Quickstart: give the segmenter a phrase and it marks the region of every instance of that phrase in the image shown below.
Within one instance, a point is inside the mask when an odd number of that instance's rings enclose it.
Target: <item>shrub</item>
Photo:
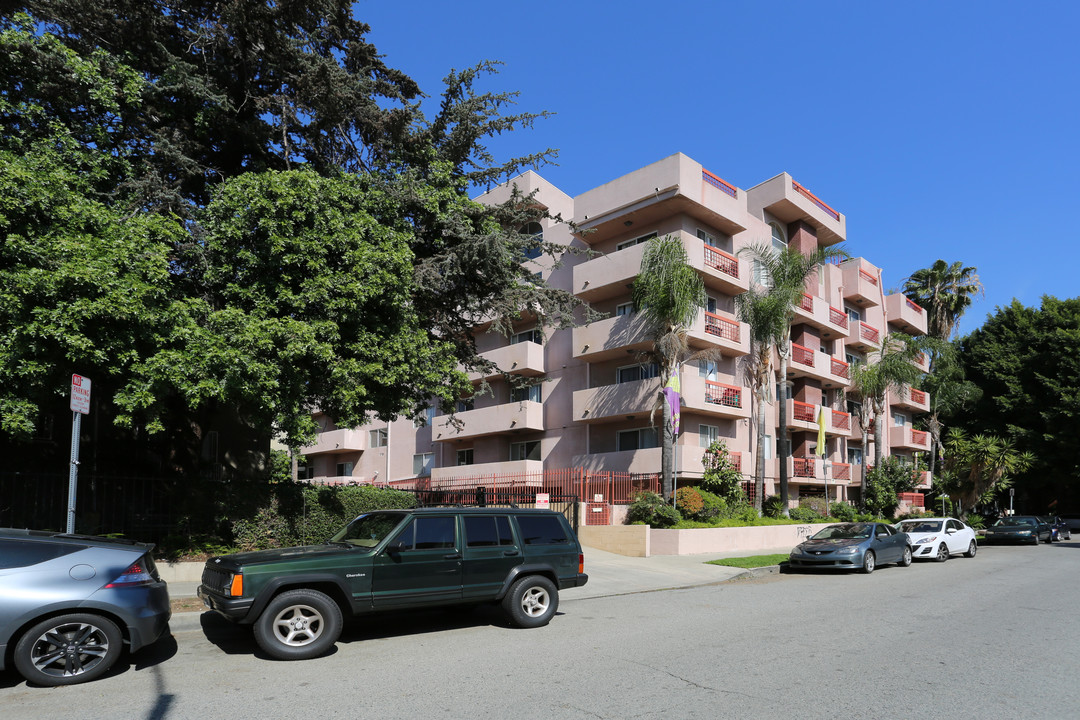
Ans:
[[[756,509],[751,505],[747,503],[742,503],[732,507],[729,512],[729,519],[737,520],[748,523],[752,523],[758,520],[759,515]]]
[[[726,517],[729,510],[727,502],[722,498],[706,490],[698,490],[703,503],[703,508],[696,519],[703,522],[711,522],[721,517]]]
[[[823,518],[814,508],[808,505],[801,505],[790,510],[789,515],[792,520],[809,523],[817,522]]]
[[[704,508],[704,502],[699,491],[692,487],[684,487],[678,489],[676,493],[676,506],[679,511],[684,517],[691,518],[700,519],[700,515]]]
[[[642,523],[659,528],[665,528],[673,526],[682,519],[678,511],[666,503],[660,495],[652,492],[645,491],[637,494],[628,509],[627,519],[630,524]]]
[[[854,522],[857,514],[856,508],[849,503],[837,501],[830,504],[829,511],[830,516],[844,522]]]
[[[822,518],[827,515],[826,501],[824,497],[807,497],[799,499],[799,504],[800,508],[808,508],[814,512],[817,517]]]
[[[765,497],[762,504],[762,513],[765,517],[776,518],[784,517],[784,506],[781,496],[775,495]]]
[[[677,509],[669,505],[665,504],[656,508],[651,525],[657,528],[668,528],[672,527],[681,521],[682,517]]]
[[[703,477],[699,484],[701,489],[712,493],[728,501],[739,501],[744,495],[742,488],[742,474],[731,463],[728,451],[724,442],[719,440],[712,443],[706,451],[702,459],[704,467]]]

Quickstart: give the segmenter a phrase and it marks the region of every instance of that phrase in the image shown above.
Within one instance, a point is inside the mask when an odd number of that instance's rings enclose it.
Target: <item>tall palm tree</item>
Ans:
[[[807,254],[790,247],[776,251],[770,243],[755,243],[740,250],[740,255],[748,256],[758,267],[758,275],[764,282],[764,287],[756,288],[736,297],[736,306],[741,319],[750,326],[751,337],[757,348],[752,363],[763,375],[754,379],[755,389],[765,384],[771,364],[771,355],[774,347],[779,357],[779,381],[786,381],[787,368],[791,355],[790,328],[795,316],[795,309],[801,302],[808,280],[815,276],[819,267],[828,261],[850,257],[843,246],[819,247]],[[779,424],[777,451],[779,458],[779,481],[782,507],[787,515],[788,501],[786,407],[785,398],[781,396],[778,400]],[[764,460],[760,453],[764,443],[764,395],[759,395],[759,442],[757,464],[755,504],[759,502],[763,488]],[[763,303],[762,297],[769,299]]]
[[[863,446],[865,450],[869,423],[874,422],[874,467],[880,467],[882,452],[886,397],[890,389],[899,390],[916,382],[922,373],[915,364],[917,357],[925,350],[926,340],[899,333],[890,333],[882,338],[881,347],[867,355],[866,361],[854,363],[850,368],[851,394],[860,399],[863,407],[858,417],[863,434]],[[861,482],[863,493],[866,488],[866,458],[864,458]]]
[[[975,296],[985,292],[977,274],[977,268],[973,266],[963,266],[959,261],[949,264],[939,258],[931,267],[916,271],[904,281],[903,292],[908,298],[925,309],[928,315],[928,334],[943,341],[949,340],[955,332],[960,318],[972,303]]]
[[[685,362],[720,356],[719,351],[713,349],[697,351],[691,350],[688,340],[689,331],[701,310],[707,308],[707,296],[701,276],[689,264],[685,249],[680,239],[669,235],[650,240],[643,253],[639,274],[632,287],[632,298],[636,312],[641,312],[653,342],[653,348],[645,353],[645,360],[657,363],[661,388],[654,411],[662,409],[662,490],[665,498],[671,498],[674,484],[674,450],[675,438],[670,405],[662,393]]]
[[[1029,469],[1035,460],[1033,454],[1026,451],[1020,452],[1015,449],[1011,440],[989,435],[979,434],[969,437],[959,428],[951,428],[948,434],[949,459],[946,464],[946,475],[951,479],[950,498],[968,510],[980,502],[987,502],[997,491],[1009,487],[1012,477]]]
[[[961,317],[977,295],[984,294],[984,288],[977,275],[977,268],[973,266],[963,266],[959,261],[948,264],[939,258],[931,267],[916,271],[904,281],[903,293],[927,312],[928,335],[945,343],[952,339]],[[936,470],[937,458],[942,445],[940,415],[947,403],[942,403],[938,392],[933,392],[928,424],[931,435],[931,451],[929,467],[932,474]],[[943,356],[943,345],[938,345],[929,352],[931,373],[938,374]]]

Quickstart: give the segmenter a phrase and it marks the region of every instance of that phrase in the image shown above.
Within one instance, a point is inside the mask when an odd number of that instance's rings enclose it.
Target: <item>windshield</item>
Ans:
[[[374,547],[386,537],[393,529],[399,525],[405,514],[401,513],[377,512],[359,516],[331,538],[329,542],[342,542],[361,547]]]
[[[863,539],[871,537],[873,527],[873,523],[854,523],[843,525],[832,525],[821,530],[810,538],[815,540],[826,539]]]
[[[1000,519],[995,523],[995,527],[1010,526],[1031,526],[1035,525],[1035,519],[1028,517],[1015,517],[1011,518],[1004,518]]]
[[[908,533],[923,533],[940,532],[942,525],[942,521],[910,521],[901,524],[901,530]]]

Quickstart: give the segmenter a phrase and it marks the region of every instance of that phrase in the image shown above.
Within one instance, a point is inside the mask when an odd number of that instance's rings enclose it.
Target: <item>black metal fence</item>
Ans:
[[[409,491],[415,494],[420,505],[426,507],[467,506],[492,507],[536,507],[539,488],[516,488],[512,489],[478,486],[473,489],[454,489],[450,490],[428,489],[421,489]],[[548,493],[548,505],[551,510],[564,513],[576,533],[579,528],[579,500],[576,496]]]

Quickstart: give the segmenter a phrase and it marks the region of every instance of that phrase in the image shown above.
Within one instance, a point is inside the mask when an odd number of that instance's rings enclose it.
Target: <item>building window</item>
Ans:
[[[456,462],[458,466],[470,465],[474,464],[474,457],[473,448],[467,448],[465,449],[460,449],[456,451]]]
[[[413,454],[413,474],[416,476],[430,476],[433,465],[433,453]]]
[[[649,363],[622,367],[617,369],[617,384],[658,377],[659,375],[659,370],[656,363]]]
[[[846,310],[850,324],[854,325],[861,322],[861,314],[859,310],[848,307],[847,306]]]
[[[522,402],[526,401],[541,402],[541,386],[538,384],[525,387],[515,387],[511,389],[511,402]]]
[[[764,436],[763,451],[764,459],[769,460],[773,459],[774,455],[773,448],[773,436],[769,435]]]
[[[622,250],[648,241],[658,236],[658,232],[652,232],[652,233],[619,243],[616,247],[616,251]]]
[[[771,279],[764,264],[759,259],[754,259],[752,262],[752,275],[754,283],[766,288],[771,287]]]
[[[510,344],[516,344],[524,342],[531,342],[542,345],[542,337],[540,331],[536,329],[529,330],[517,333],[511,337]]]
[[[895,426],[902,427],[906,425],[906,416],[900,413],[893,413],[893,423]]]
[[[851,366],[864,361],[864,357],[859,354],[848,352],[846,352],[845,355],[846,362]]]
[[[773,250],[779,253],[787,249],[788,243],[783,229],[776,222],[770,223],[771,233],[771,245]]]
[[[707,245],[713,247],[718,247],[717,243],[714,237],[710,234],[702,229],[697,229],[697,235],[698,239],[702,240],[704,245]]]
[[[388,432],[387,428],[369,430],[369,447],[374,448],[379,447],[383,447],[387,445]]]
[[[543,228],[538,222],[530,222],[523,227],[520,231],[521,234],[531,236],[531,239],[526,244],[524,253],[527,259],[537,259],[542,253],[541,244],[543,240]]]
[[[699,425],[699,432],[700,446],[704,448],[711,447],[712,443],[718,441],[720,437],[718,426],[704,425]]]
[[[657,447],[657,433],[655,428],[642,428],[640,429],[619,431],[617,438],[617,450],[621,451],[645,449]]]
[[[698,360],[699,376],[706,379],[706,380],[715,382],[718,376],[719,367],[717,362],[712,360]]]
[[[632,302],[622,303],[616,306],[616,316],[626,316],[634,314],[636,312],[634,306]]]
[[[475,405],[475,402],[473,398],[468,398],[464,399],[457,400],[455,407],[457,412],[465,412],[473,410]]]
[[[510,444],[510,461],[527,460],[541,460],[541,448],[540,441],[527,441],[525,442],[515,442]]]
[[[861,466],[863,463],[863,452],[861,448],[848,448],[847,453],[847,462],[854,466]]]
[[[353,472],[354,463],[350,462],[336,463],[336,476],[341,477],[351,477]]]

